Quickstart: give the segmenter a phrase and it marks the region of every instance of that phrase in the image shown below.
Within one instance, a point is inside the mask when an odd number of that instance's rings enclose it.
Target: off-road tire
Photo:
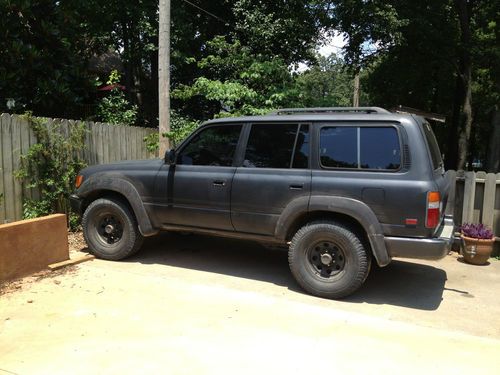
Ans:
[[[323,221],[321,222],[313,222],[299,229],[293,237],[289,250],[289,265],[292,273],[299,285],[309,293],[323,298],[338,299],[348,296],[360,288],[368,276],[371,265],[371,255],[358,234],[343,224],[331,221]],[[324,264],[323,259],[327,263],[331,259],[330,263]]]
[[[99,258],[109,260],[120,260],[129,257],[139,250],[143,242],[143,236],[141,235],[135,218],[128,206],[122,202],[118,200],[110,198],[101,198],[92,202],[85,211],[82,220],[83,234],[91,253]],[[105,223],[116,223],[114,227],[117,231],[115,237],[107,233],[104,233]]]

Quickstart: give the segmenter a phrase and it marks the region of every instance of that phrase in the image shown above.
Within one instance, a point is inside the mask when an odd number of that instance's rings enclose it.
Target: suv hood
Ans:
[[[129,160],[105,164],[90,166],[81,170],[79,174],[87,177],[96,173],[103,172],[114,172],[131,171],[138,170],[142,171],[149,170],[157,171],[164,163],[164,159],[148,159],[146,160]]]

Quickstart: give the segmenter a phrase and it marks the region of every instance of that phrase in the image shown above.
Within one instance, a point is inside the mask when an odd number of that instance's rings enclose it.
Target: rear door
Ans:
[[[309,197],[311,192],[311,171],[309,167],[310,143],[310,125],[297,123],[257,123],[251,124],[244,152],[242,166],[237,168],[233,181],[231,197],[231,217],[233,225],[236,231],[267,235],[273,235],[277,221],[286,206],[293,200],[300,197]]]

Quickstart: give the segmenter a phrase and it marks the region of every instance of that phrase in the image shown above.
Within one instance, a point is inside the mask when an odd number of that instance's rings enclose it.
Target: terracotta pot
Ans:
[[[472,238],[462,235],[464,242],[464,247],[462,250],[462,254],[466,262],[472,264],[478,265],[482,265],[486,264],[493,250],[494,239],[482,239]]]

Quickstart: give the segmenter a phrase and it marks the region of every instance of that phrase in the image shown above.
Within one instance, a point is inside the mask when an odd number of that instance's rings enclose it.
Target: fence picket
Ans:
[[[3,188],[4,194],[3,201],[3,205],[5,209],[5,217],[4,221],[10,222],[15,220],[16,215],[15,202],[14,195],[15,197],[14,189],[15,179],[13,173],[12,151],[13,147],[12,142],[12,121],[13,117],[9,116],[4,118],[1,131],[2,135],[2,143],[1,148],[3,163],[3,180],[4,185]]]
[[[0,147],[1,145],[0,154],[0,224],[3,224],[6,218],[5,197],[4,179],[5,177],[3,171],[4,171],[3,166],[3,152],[4,148],[3,137],[4,133],[3,129],[6,124],[11,121],[10,119],[10,115],[6,114],[2,114],[0,117]]]
[[[446,177],[449,185],[449,191],[447,204],[446,209],[446,214],[449,215],[453,215],[455,210],[455,206],[454,206],[456,191],[456,187],[457,181],[456,183],[457,172],[453,170],[450,170],[446,172]]]
[[[475,172],[466,172],[465,175],[464,198],[463,208],[462,213],[462,222],[473,222],[474,205],[476,181]]]
[[[11,140],[12,144],[12,170],[13,174],[21,167],[20,163],[21,155],[21,119],[17,116],[12,118]],[[13,195],[12,199],[14,200],[14,220],[20,220],[22,217],[22,198],[23,194],[22,189],[22,185],[21,181],[13,176]]]
[[[488,173],[486,176],[484,192],[483,207],[482,223],[489,226],[489,227],[493,227],[494,212],[495,204],[496,177],[494,173]]]

